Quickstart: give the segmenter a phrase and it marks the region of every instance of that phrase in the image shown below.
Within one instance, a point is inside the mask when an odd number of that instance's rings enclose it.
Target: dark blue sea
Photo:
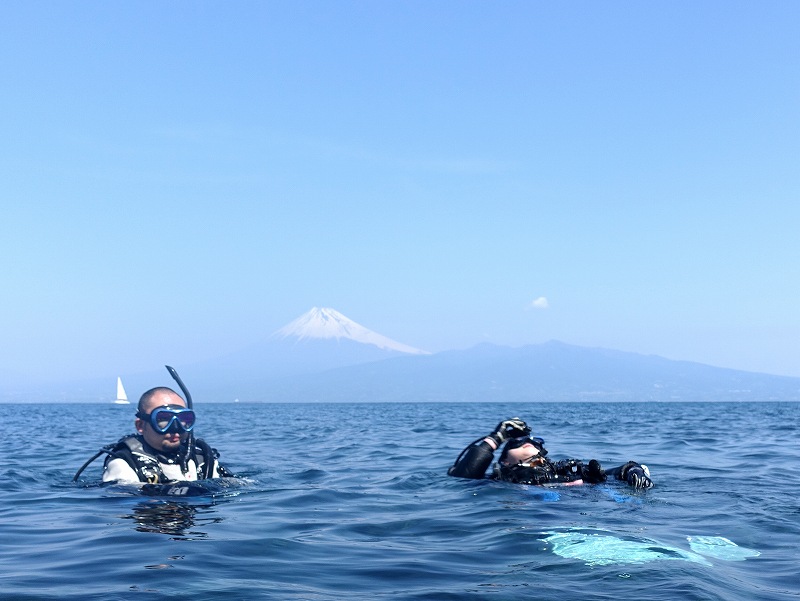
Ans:
[[[0,600],[228,600],[573,600],[800,600],[800,452],[797,403],[555,404],[205,404],[196,401],[198,435],[220,450],[224,464],[241,476],[194,497],[147,496],[132,488],[99,485],[102,461],[92,464],[75,484],[72,475],[100,447],[132,431],[134,406],[88,404],[0,405]],[[466,443],[491,432],[498,420],[519,415],[546,441],[551,458],[596,458],[609,467],[633,458],[648,465],[657,487],[640,493],[617,484],[549,489],[449,478],[445,472]]]

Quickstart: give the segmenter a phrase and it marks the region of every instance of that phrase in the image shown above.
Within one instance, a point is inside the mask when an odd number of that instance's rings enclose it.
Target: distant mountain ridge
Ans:
[[[606,349],[579,347],[555,341],[516,348],[484,344],[468,349],[430,354],[373,332],[332,309],[315,307],[255,345],[216,359],[194,364],[175,365],[196,401],[227,402],[232,400],[274,402],[460,402],[681,401],[800,401],[800,379],[726,369],[701,364]],[[78,382],[24,384],[0,381],[0,401],[30,402],[63,401],[113,401],[117,375],[121,375],[133,402],[151,386],[176,386],[160,364],[148,373],[109,374],[107,378]]]
[[[598,348],[587,348],[551,341],[546,343],[515,348],[485,344],[461,351],[447,351],[428,356],[406,356],[373,363],[339,368],[300,379],[285,378],[261,389],[256,400],[290,400],[309,402],[363,402],[386,401],[409,402],[499,402],[646,401],[672,402],[689,401],[800,401],[800,378],[755,373],[715,367],[693,362],[670,360],[662,357]]]

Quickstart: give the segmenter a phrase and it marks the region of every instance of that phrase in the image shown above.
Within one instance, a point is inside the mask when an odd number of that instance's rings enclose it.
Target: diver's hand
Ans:
[[[650,477],[650,473],[648,467],[645,465],[638,465],[633,467],[632,467],[627,471],[626,478],[627,483],[637,489],[647,489],[652,488],[654,484]]]
[[[600,463],[595,459],[591,459],[588,466],[584,466],[582,470],[582,479],[588,483],[601,483],[607,481],[607,476]]]
[[[498,447],[509,438],[517,438],[529,434],[531,430],[524,421],[517,417],[500,422],[496,427],[494,432],[489,437],[496,442]]]

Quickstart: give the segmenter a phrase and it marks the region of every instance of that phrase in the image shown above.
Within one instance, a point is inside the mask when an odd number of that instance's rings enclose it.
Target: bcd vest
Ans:
[[[582,480],[589,482],[596,482],[600,480],[594,474],[590,474],[587,466],[583,462],[571,459],[554,462],[541,458],[537,461],[509,466],[500,464],[495,473],[495,477],[501,480],[517,483],[537,485],[563,483],[567,483]]]
[[[140,481],[152,484],[170,482],[170,479],[165,476],[158,457],[146,451],[140,435],[128,435],[112,445],[103,449],[108,455],[105,460],[104,467],[111,459],[122,458],[135,471]],[[198,481],[212,477],[215,460],[219,457],[219,453],[201,439],[192,439],[193,445],[193,452],[189,454],[189,458],[194,459]],[[179,457],[167,459],[163,457],[164,462],[182,464]],[[182,465],[182,470],[185,474],[189,466]],[[180,456],[184,456],[185,450],[181,450]],[[225,471],[220,465],[220,472]]]

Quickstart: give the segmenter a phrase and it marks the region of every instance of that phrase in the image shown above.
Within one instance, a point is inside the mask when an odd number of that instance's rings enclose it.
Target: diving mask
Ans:
[[[194,428],[196,417],[194,411],[185,407],[173,405],[168,405],[154,409],[148,414],[143,414],[137,413],[137,417],[148,422],[155,431],[160,434],[165,434],[169,432],[189,432]]]

